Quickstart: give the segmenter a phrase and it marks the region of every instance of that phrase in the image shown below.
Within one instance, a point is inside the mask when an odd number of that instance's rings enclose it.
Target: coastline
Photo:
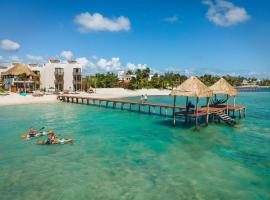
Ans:
[[[87,96],[91,97],[108,99],[109,98],[122,98],[139,96],[143,95],[154,96],[164,96],[169,95],[171,91],[169,90],[153,89],[149,89],[131,90],[120,88],[97,88],[95,93],[90,94],[85,92],[81,92],[77,94],[71,94],[69,95],[79,96],[77,95],[83,96]],[[57,102],[57,95],[45,95],[41,97],[33,97],[31,93],[25,96],[22,96],[16,93],[11,93],[11,94],[4,96],[0,96],[0,106],[17,105],[25,104],[46,103],[53,103]]]

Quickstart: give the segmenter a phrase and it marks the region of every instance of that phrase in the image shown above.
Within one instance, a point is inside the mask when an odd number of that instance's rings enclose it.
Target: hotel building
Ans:
[[[77,91],[81,90],[82,86],[82,65],[81,65],[75,61],[69,61],[65,63],[63,63],[58,60],[50,60],[49,63],[45,64],[40,71],[41,90],[42,89],[54,89],[57,91],[69,90],[72,91]]]
[[[60,60],[51,60],[43,66],[39,66],[35,64],[31,64],[27,65],[23,64],[17,64],[19,63],[14,64],[5,70],[2,74],[4,81],[3,81],[5,89],[13,90],[13,92],[26,87],[27,91],[31,91],[37,89],[46,90],[46,91],[50,90],[61,91],[65,90],[74,91],[80,91],[82,87],[82,65],[81,65],[75,61],[60,62]],[[20,78],[19,73],[23,74],[27,73],[27,80],[19,80]],[[22,83],[21,85],[16,84],[16,80]]]

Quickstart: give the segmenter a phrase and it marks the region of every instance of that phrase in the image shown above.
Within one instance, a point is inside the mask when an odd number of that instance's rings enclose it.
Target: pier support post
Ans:
[[[149,104],[149,111],[148,111],[150,115],[151,113],[151,106]]]
[[[241,112],[241,109],[239,109],[239,118],[240,120],[242,116]]]
[[[176,101],[176,97],[174,94],[174,101],[173,112],[172,116],[173,114],[173,126],[177,125],[176,124],[176,121],[175,116],[176,118],[175,113],[175,109]]]
[[[230,102],[228,102],[229,98],[229,95],[227,93],[226,100],[226,114],[229,115],[229,107],[228,103]]]
[[[89,105],[89,99],[87,99],[87,105]]]
[[[195,124],[195,130],[198,130],[198,105],[199,99],[197,96],[196,101],[196,111]]]
[[[140,105],[139,103],[139,113],[140,111],[141,103]]]
[[[206,126],[208,126],[209,118],[209,97],[206,98],[207,111],[205,112],[207,112],[206,119]]]
[[[131,107],[132,109],[132,104],[130,104],[130,111],[132,110]]]
[[[99,99],[99,108],[101,105],[101,101]]]
[[[76,103],[78,103],[78,98],[76,98]]]
[[[123,102],[121,105],[121,110],[123,110],[124,104]]]
[[[69,97],[67,97],[67,102],[69,102]]]
[[[160,105],[160,115],[162,115],[162,107]]]
[[[72,104],[74,101],[73,96],[71,99],[72,99]]]
[[[188,115],[188,103],[189,97],[187,95],[186,100],[186,113],[185,118],[185,122],[186,124],[188,119],[186,118],[188,118],[187,113]]]

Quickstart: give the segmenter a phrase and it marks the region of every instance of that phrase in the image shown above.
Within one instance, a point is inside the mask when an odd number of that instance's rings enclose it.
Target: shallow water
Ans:
[[[143,200],[156,199],[270,199],[270,92],[251,93],[240,93],[237,103],[247,105],[247,116],[239,122],[239,128],[234,128],[221,124],[211,123],[207,128],[202,125],[199,132],[194,132],[193,127],[185,126],[180,122],[174,128],[170,118],[92,106],[63,103],[12,106],[0,107],[0,199],[25,199],[29,200],[36,199],[61,199],[65,200],[74,199],[139,199]],[[73,144],[45,146],[36,144],[37,140],[27,141],[21,141],[20,133],[26,132],[29,126],[50,128],[63,137],[71,137],[76,140]],[[172,97],[149,97],[149,102],[172,103]],[[184,98],[181,98],[178,103],[184,102]]]

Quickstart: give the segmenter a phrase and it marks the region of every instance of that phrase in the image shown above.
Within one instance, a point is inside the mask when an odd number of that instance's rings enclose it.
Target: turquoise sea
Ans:
[[[178,122],[176,127],[172,127],[172,119],[158,116],[85,105],[62,103],[57,103],[11,106],[0,107],[0,200],[59,200],[104,199],[119,200],[123,199],[140,200],[213,199],[245,200],[254,199],[262,200],[270,198],[270,92],[244,92],[240,94],[236,102],[247,106],[246,118],[239,121],[239,128],[233,128],[223,124],[212,123],[207,127],[201,126],[199,131],[193,131],[193,127]],[[53,130],[64,137],[71,137],[75,139],[74,144],[58,145],[37,145],[37,140],[24,141],[20,138],[20,134],[26,132],[31,125],[37,129],[44,126]],[[172,97],[149,97],[149,102],[172,103]],[[185,101],[183,97],[178,103]]]

